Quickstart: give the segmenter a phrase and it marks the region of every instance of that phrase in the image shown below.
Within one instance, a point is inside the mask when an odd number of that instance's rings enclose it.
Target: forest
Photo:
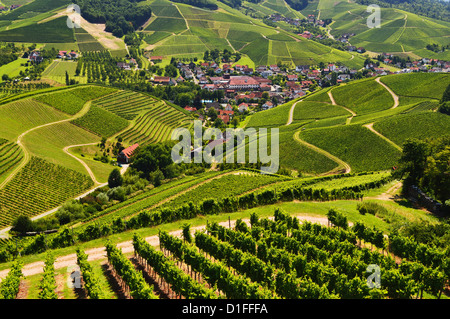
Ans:
[[[390,8],[395,8],[407,11],[431,18],[446,21],[450,21],[450,2],[446,1],[438,0],[357,0],[356,2],[360,4],[365,5],[375,4],[381,7]]]
[[[94,23],[105,23],[106,25],[105,31],[112,32],[114,36],[119,37],[131,33],[147,21],[151,16],[152,11],[149,5],[138,5],[139,1],[119,0],[115,1],[109,0],[75,0],[74,3],[80,6],[81,14],[87,21]]]

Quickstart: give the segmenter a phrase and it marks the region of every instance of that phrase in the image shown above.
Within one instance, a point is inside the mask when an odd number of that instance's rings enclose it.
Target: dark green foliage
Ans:
[[[118,37],[131,33],[137,29],[149,19],[151,15],[151,9],[149,5],[138,6],[137,1],[119,0],[76,0],[75,3],[80,6],[81,14],[86,20],[92,23],[105,23],[106,27],[104,31],[111,32]]]
[[[405,177],[403,188],[404,193],[412,184],[420,187],[423,191],[439,201],[445,202],[450,196],[450,178],[448,173],[448,165],[450,158],[450,136],[446,136],[441,138],[423,140],[409,139],[403,146],[403,152],[399,162],[399,167],[394,175]]]
[[[432,18],[446,21],[450,21],[450,8],[449,2],[444,1],[426,0],[363,0],[357,0],[356,2],[363,5],[368,5],[375,4],[385,8],[395,8],[411,12]]]
[[[201,8],[206,8],[212,10],[217,10],[218,8],[217,4],[213,3],[212,1],[206,0],[175,0],[172,2],[182,3],[190,5]]]
[[[30,232],[34,230],[34,227],[33,222],[30,218],[30,217],[23,215],[21,215],[17,217],[13,223],[12,228],[13,231],[21,233]]]
[[[108,186],[111,188],[117,187],[122,185],[123,183],[123,178],[118,168],[116,168],[112,170],[108,178]]]

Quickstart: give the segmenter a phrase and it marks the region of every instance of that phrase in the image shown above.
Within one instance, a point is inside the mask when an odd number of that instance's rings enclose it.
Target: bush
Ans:
[[[108,186],[111,188],[122,186],[123,182],[123,178],[118,168],[114,168],[111,172],[108,179]]]
[[[22,233],[34,231],[34,226],[33,222],[30,218],[30,217],[24,215],[20,215],[22,216],[17,217],[13,223],[12,230],[16,232]]]

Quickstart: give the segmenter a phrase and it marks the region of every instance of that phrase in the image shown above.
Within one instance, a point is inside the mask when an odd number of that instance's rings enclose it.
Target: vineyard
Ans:
[[[132,120],[139,114],[143,111],[156,107],[157,100],[148,96],[130,91],[118,91],[114,93],[102,98],[96,100],[94,104],[128,120]]]
[[[20,163],[23,158],[23,153],[20,147],[16,144],[0,138],[0,181],[7,176],[8,172],[9,172]]]
[[[163,231],[149,239],[134,233],[132,240],[133,255],[109,241],[105,244],[106,260],[100,264],[104,271],[99,271],[100,263],[92,261],[88,262],[89,255],[80,248],[76,249],[76,263],[80,266],[81,284],[86,299],[104,299],[107,291],[112,288],[116,298],[139,299],[296,299],[411,299],[427,297],[441,298],[444,287],[450,278],[449,259],[444,252],[395,234],[384,236],[379,230],[357,223],[350,227],[345,219],[339,219],[339,213],[330,211],[328,215],[329,226],[300,220],[277,208],[271,218],[262,218],[252,213],[248,224],[238,218],[233,227],[223,226],[215,222],[209,223],[203,229],[191,230],[189,226],[185,226],[176,235]],[[32,276],[40,281],[36,288],[40,298],[55,298],[60,292],[56,293],[54,259],[51,254],[45,254],[44,273]],[[19,282],[24,279],[21,270],[23,266],[20,260],[13,264],[9,273],[0,286],[0,295],[4,298],[15,298],[19,290]],[[369,285],[369,278],[374,274],[380,277]],[[28,291],[30,297],[37,292]]]
[[[188,127],[191,121],[190,118],[183,113],[168,105],[164,101],[154,102],[151,109],[138,116],[131,127],[120,134],[123,140],[127,141],[131,144],[138,143],[142,145],[170,140],[171,136],[173,130],[180,127]]]
[[[61,166],[52,164],[42,159],[33,156],[31,159],[11,181],[7,183],[0,194],[0,202],[2,203],[0,209],[0,226],[5,226],[10,225],[19,214],[25,214],[31,217],[44,212],[59,205],[68,199],[74,197],[93,186],[93,182],[88,176],[66,168]]]
[[[73,90],[63,90],[65,91],[36,96],[34,99],[49,105],[63,112],[73,115],[79,112],[87,101],[92,100],[111,93],[115,91],[115,89],[111,88],[96,86],[88,86],[84,87],[77,88]]]
[[[120,131],[124,129],[128,126],[128,121],[108,111],[93,105],[91,105],[89,111],[83,116],[73,120],[70,122],[85,129],[93,133],[103,137],[109,137]]]

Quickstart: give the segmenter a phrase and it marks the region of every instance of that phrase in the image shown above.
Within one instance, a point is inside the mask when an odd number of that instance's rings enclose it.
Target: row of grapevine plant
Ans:
[[[137,271],[132,263],[129,259],[124,256],[120,249],[114,246],[112,243],[108,242],[105,247],[106,247],[107,256],[109,264],[113,267],[114,271],[124,283],[124,287],[128,292],[130,296],[134,299],[159,299],[154,293],[152,287],[147,284],[141,272]]]
[[[77,256],[77,264],[79,265],[84,284],[84,287],[90,299],[104,299],[104,294],[99,282],[98,277],[94,273],[91,266],[87,260],[88,257],[86,253],[79,248],[78,248],[76,252]]]
[[[146,265],[150,266],[164,281],[170,285],[172,290],[177,294],[183,296],[188,299],[211,299],[215,298],[214,291],[205,287],[205,286],[196,281],[175,265],[175,263],[166,257],[161,251],[157,251],[154,247],[149,244],[141,237],[135,234],[133,238],[133,245],[136,255],[139,256],[141,263],[145,260]]]
[[[7,276],[0,284],[0,299],[15,299],[19,291],[20,283],[22,278],[24,277],[22,271],[23,264],[19,259],[13,263],[9,272]]]

